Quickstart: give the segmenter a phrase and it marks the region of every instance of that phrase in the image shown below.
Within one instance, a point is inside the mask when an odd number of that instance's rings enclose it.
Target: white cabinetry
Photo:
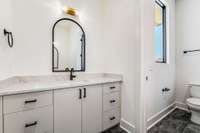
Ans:
[[[6,114],[18,112],[23,111],[30,110],[38,108],[43,107],[50,105],[52,105],[53,101],[52,97],[53,97],[52,91],[44,91],[46,92],[31,93],[15,95],[5,96],[3,97],[4,105],[4,114]]]
[[[120,97],[121,93],[120,82],[115,82],[117,83],[102,84],[90,86],[84,86],[76,88],[71,88],[51,90],[42,92],[29,93],[13,95],[5,96],[0,97],[0,133],[99,133],[112,127],[120,122],[120,112],[121,102]]]
[[[52,106],[46,106],[48,107],[40,108],[33,110],[22,112],[15,113],[7,115],[4,116],[4,133],[53,133],[53,115],[52,117],[53,110]]]
[[[82,124],[83,126],[82,133],[98,133],[102,131],[102,87],[100,86],[89,86],[91,87],[86,87],[84,88],[86,92],[84,93],[86,94],[82,101]]]
[[[3,114],[4,124],[3,122],[4,128],[2,129],[4,129],[3,133],[53,133],[53,106],[52,102],[53,98],[52,91],[47,91],[45,92],[31,93],[15,95],[5,96],[3,98],[3,106],[4,110]]]
[[[121,110],[120,109],[121,105],[120,102],[121,104],[120,96],[121,92],[120,83],[114,83],[112,84],[108,84],[104,85],[103,90],[103,102],[104,100],[103,105],[103,130],[106,130],[111,127],[114,126],[120,122],[120,114]]]
[[[70,89],[58,90],[54,92],[54,108],[55,106],[54,113],[54,129],[55,133],[85,133],[98,133],[102,131],[102,90],[101,86],[90,86],[88,87],[74,88]]]
[[[81,91],[79,88],[71,88],[73,89],[68,89],[58,90],[54,91],[54,132],[57,133],[81,133],[81,104],[82,102],[80,97],[81,93],[82,89]]]

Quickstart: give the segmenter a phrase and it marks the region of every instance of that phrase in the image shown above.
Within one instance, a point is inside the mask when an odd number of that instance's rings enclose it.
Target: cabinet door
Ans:
[[[83,126],[82,133],[98,133],[102,131],[102,87],[100,86],[92,86],[88,87],[85,87],[86,91],[86,97],[82,99],[82,124]]]
[[[81,133],[81,101],[80,96],[79,98],[80,93],[78,88],[71,88],[73,89],[68,89],[58,90],[54,91],[54,133]]]

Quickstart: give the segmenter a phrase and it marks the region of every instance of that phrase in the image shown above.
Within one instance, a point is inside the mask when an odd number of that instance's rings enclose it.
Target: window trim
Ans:
[[[163,11],[162,14],[163,29],[163,57],[161,62],[161,60],[157,60],[154,62],[159,63],[167,63],[167,7],[162,1],[158,0],[155,1],[157,5],[161,7]]]

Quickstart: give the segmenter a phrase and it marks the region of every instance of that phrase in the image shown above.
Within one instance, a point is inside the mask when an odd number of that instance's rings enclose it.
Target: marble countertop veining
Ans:
[[[50,90],[60,89],[67,88],[72,88],[84,86],[94,85],[110,83],[117,82],[122,82],[122,77],[121,75],[113,74],[79,74],[75,80],[71,81],[67,78],[70,76],[64,75],[58,75],[38,76],[19,76],[11,77],[7,79],[0,81],[0,96],[10,95],[17,94],[33,92],[45,91]]]

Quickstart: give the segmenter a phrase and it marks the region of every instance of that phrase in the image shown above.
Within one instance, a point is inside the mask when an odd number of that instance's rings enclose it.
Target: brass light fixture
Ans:
[[[73,16],[77,16],[77,10],[71,7],[69,7],[65,6],[64,9],[63,9],[66,14]]]

